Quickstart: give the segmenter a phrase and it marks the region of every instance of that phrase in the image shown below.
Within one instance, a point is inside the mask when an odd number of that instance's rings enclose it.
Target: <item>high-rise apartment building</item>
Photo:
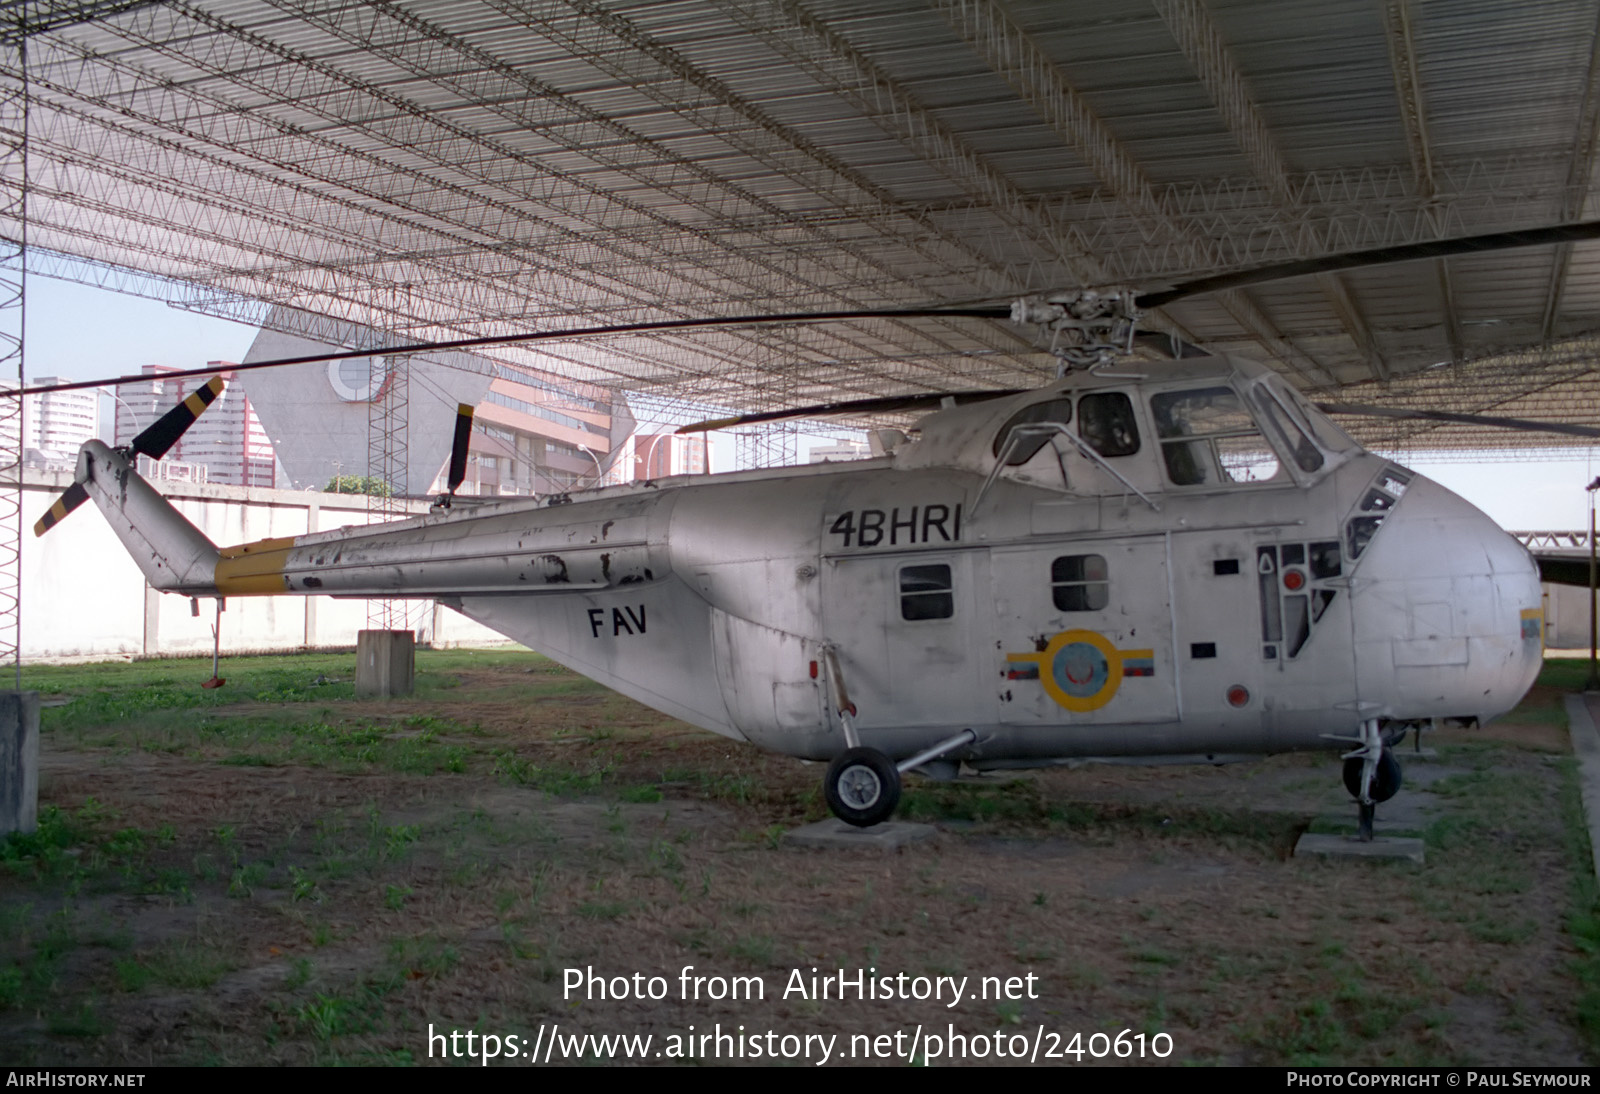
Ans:
[[[242,386],[229,383],[221,395],[170,450],[164,460],[203,468],[205,481],[245,486],[272,487],[281,485],[273,445],[261,425]],[[194,379],[164,380],[161,374],[173,370],[147,365],[140,372],[153,378],[147,383],[123,385],[115,398],[116,412],[115,444],[125,444],[202,383]],[[210,362],[228,380],[233,379],[229,362]]]
[[[702,474],[707,471],[707,441],[702,435],[681,435],[669,433],[636,433],[626,441],[622,456],[616,462],[616,472],[609,481],[625,481],[630,478],[635,481],[659,479],[675,475]]]
[[[32,395],[24,398],[24,440],[25,462],[32,466],[44,466],[62,463],[72,465],[82,444],[98,435],[98,395],[93,389]],[[69,382],[59,377],[39,377],[29,382],[41,386]]]

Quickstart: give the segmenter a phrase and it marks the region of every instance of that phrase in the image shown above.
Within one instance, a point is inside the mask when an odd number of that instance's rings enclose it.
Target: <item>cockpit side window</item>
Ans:
[[[1123,392],[1097,392],[1082,396],[1079,401],[1079,433],[1082,439],[1103,457],[1117,457],[1133,455],[1139,451],[1140,441],[1131,399]]]
[[[1279,399],[1294,410],[1309,429],[1315,442],[1326,452],[1338,453],[1360,447],[1349,435],[1321,411],[1311,405],[1302,394],[1291,385],[1277,377],[1268,377],[1267,384]]]
[[[1065,426],[1072,421],[1073,406],[1070,399],[1055,399],[1029,405],[1013,415],[996,435],[993,445],[993,454],[998,458],[1005,449],[1007,440],[1017,426],[1040,423],[1056,423]],[[1034,457],[1052,438],[1046,431],[1040,431],[1019,438],[1006,457],[1006,466],[1022,466]]]
[[[1269,423],[1277,439],[1286,451],[1290,452],[1297,466],[1304,472],[1316,472],[1322,468],[1324,461],[1321,452],[1284,407],[1264,385],[1255,389],[1254,400],[1265,421]]]
[[[1218,386],[1154,394],[1151,398],[1151,407],[1169,479],[1175,485],[1266,482],[1279,476],[1280,461],[1237,394],[1230,388]]]

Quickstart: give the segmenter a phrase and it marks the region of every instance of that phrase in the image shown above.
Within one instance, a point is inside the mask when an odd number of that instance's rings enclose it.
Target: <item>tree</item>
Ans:
[[[351,494],[363,494],[387,497],[393,494],[391,486],[380,478],[368,476],[340,475],[330,480],[324,491],[329,492]]]

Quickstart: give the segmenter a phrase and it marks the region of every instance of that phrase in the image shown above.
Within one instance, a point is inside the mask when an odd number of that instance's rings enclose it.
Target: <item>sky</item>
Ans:
[[[135,373],[146,364],[193,369],[215,360],[241,361],[255,336],[255,327],[169,307],[161,302],[34,275],[28,279],[26,369],[30,379],[45,376],[86,379]],[[1516,530],[1570,530],[1589,526],[1587,485],[1600,473],[1600,461],[1592,451],[1575,459],[1538,462],[1462,462],[1429,460],[1415,455],[1402,461],[1476,504],[1505,528]],[[734,443],[725,435],[713,441],[713,471],[732,470]],[[801,438],[802,456],[811,444],[829,443],[826,437]]]

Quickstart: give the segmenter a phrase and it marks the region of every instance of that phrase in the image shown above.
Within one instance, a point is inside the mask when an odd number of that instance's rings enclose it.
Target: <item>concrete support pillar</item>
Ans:
[[[159,621],[162,594],[146,583],[144,590],[143,633],[142,637],[143,653],[147,656],[158,656],[160,652]]]
[[[357,664],[355,692],[357,698],[389,698],[409,695],[413,692],[415,647],[414,632],[407,630],[360,630],[357,636]]]
[[[39,693],[34,691],[0,691],[0,836],[15,833],[33,833],[37,827],[39,723],[40,715]]]
[[[313,596],[301,597],[304,611],[304,624],[303,645],[308,648],[315,648],[318,644],[317,610],[318,598]],[[314,500],[309,503],[307,514],[307,534],[319,531],[320,515],[320,503]]]

